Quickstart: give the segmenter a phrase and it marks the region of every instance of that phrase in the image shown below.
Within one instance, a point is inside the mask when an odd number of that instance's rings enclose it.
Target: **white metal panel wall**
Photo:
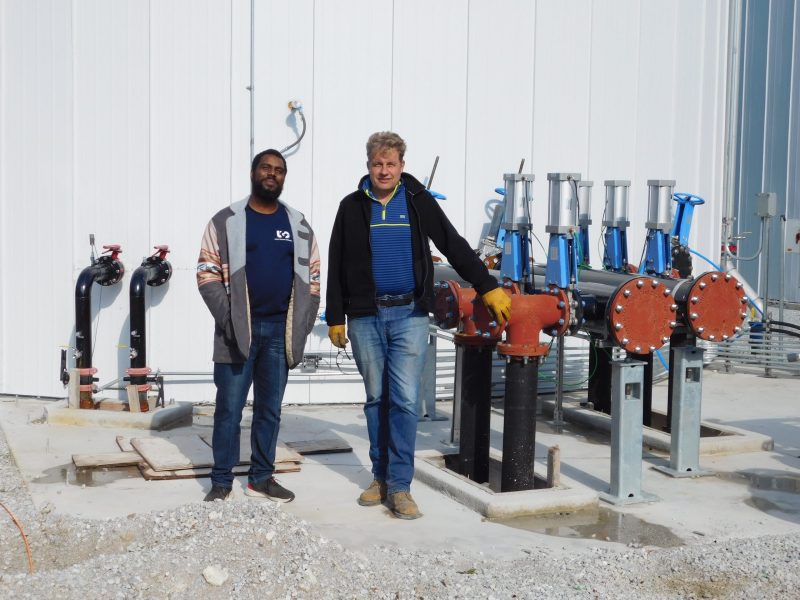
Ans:
[[[291,152],[284,198],[305,212],[317,232],[323,256],[323,282],[329,233],[339,200],[353,189],[365,169],[364,141],[374,130],[395,129],[408,140],[407,170],[425,181],[436,155],[441,157],[433,188],[447,195],[441,206],[473,245],[485,229],[504,173],[517,170],[521,158],[536,176],[535,231],[543,237],[547,217],[546,176],[549,171],[578,171],[594,182],[593,250],[599,235],[604,179],[632,179],[631,257],[637,260],[644,237],[646,179],[675,177],[678,189],[696,193],[710,200],[696,215],[693,238],[700,250],[713,256],[718,240],[727,9],[725,1],[638,2],[634,0],[491,3],[487,1],[257,0],[255,8],[255,150],[288,145],[300,128],[285,105],[291,99],[301,99],[310,127],[301,145]],[[74,344],[73,301],[75,277],[88,263],[87,235],[95,232],[98,243],[121,243],[128,274],[120,286],[94,290],[95,361],[102,382],[123,376],[128,363],[128,289],[130,274],[155,243],[169,243],[175,275],[169,284],[148,293],[148,365],[170,371],[210,371],[212,321],[194,287],[194,267],[202,229],[216,210],[248,193],[249,151],[250,3],[177,0],[169,3],[6,0],[1,6],[0,170],[2,266],[0,392],[53,395],[64,393],[56,380],[59,344]],[[211,400],[214,388],[172,385],[167,394],[178,399]],[[311,349],[330,349],[321,326],[312,338]]]

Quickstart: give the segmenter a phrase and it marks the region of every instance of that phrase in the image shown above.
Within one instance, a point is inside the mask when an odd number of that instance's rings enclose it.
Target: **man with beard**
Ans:
[[[233,470],[240,460],[240,421],[250,386],[254,388],[251,446],[252,452],[245,495],[281,502],[293,501],[295,495],[278,483],[273,476],[282,401],[289,370],[301,361],[306,340],[315,322],[320,300],[320,259],[314,234],[304,215],[279,200],[287,171],[286,161],[278,150],[268,149],[255,156],[251,166],[251,195],[219,211],[210,221],[203,236],[197,268],[197,281],[200,293],[215,321],[214,350],[214,381],[217,390],[212,444],[214,461],[211,477],[212,488],[205,497],[206,501],[229,499],[232,493]]]

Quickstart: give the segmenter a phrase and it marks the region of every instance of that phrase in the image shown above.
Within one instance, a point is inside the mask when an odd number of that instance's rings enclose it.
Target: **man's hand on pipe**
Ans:
[[[502,288],[498,287],[482,295],[483,301],[495,317],[498,323],[502,323],[508,320],[511,314],[511,298],[504,292]]]

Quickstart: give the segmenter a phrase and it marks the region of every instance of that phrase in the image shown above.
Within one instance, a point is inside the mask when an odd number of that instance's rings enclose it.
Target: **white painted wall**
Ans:
[[[255,148],[284,147],[296,138],[286,101],[302,99],[310,129],[298,150],[291,154],[284,198],[307,214],[317,232],[324,260],[336,207],[365,171],[364,143],[371,132],[396,129],[408,141],[407,170],[425,180],[436,156],[441,156],[433,187],[449,197],[442,205],[458,229],[476,245],[505,172],[516,171],[521,158],[536,176],[535,232],[545,241],[547,172],[576,170],[595,182],[593,248],[597,248],[604,179],[632,179],[630,255],[637,260],[644,238],[647,178],[676,178],[678,191],[692,191],[710,202],[696,214],[692,241],[703,254],[717,255],[721,200],[727,2],[604,0],[539,1],[383,0],[258,0],[255,9]],[[169,285],[149,292],[148,364],[169,371],[210,371],[212,321],[194,287],[194,267],[202,228],[216,209],[247,194],[249,162],[249,55],[250,5],[248,1],[176,0],[169,2],[81,0],[0,0],[0,393],[63,395],[58,378],[59,346],[74,345],[74,283],[89,261],[88,234],[95,233],[98,243],[121,243],[129,275],[154,244],[169,243],[175,273]],[[95,363],[102,383],[121,376],[128,365],[128,275],[118,287],[94,289]],[[171,385],[167,395],[180,400],[212,400],[213,385]],[[322,325],[311,340],[311,349],[330,350]]]

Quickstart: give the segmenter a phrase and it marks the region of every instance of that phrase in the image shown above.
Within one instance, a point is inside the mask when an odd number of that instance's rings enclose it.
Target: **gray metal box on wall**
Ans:
[[[777,197],[776,193],[770,192],[768,193],[761,193],[757,195],[758,202],[757,209],[757,216],[762,217],[773,217],[777,215]]]

